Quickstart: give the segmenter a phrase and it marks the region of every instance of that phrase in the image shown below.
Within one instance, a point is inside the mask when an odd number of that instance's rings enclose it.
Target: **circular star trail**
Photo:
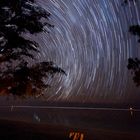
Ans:
[[[130,100],[137,99],[140,89],[135,87],[133,83],[131,74],[127,69],[127,59],[130,57],[140,57],[140,52],[138,46],[137,39],[131,35],[128,31],[130,25],[135,24],[140,24],[140,3],[138,2],[137,4],[133,2],[126,6],[122,6],[122,0],[39,0],[38,2],[44,9],[48,10],[51,14],[50,22],[56,26],[52,29],[48,29],[50,33],[44,33],[38,37],[39,43],[41,46],[41,54],[37,56],[38,59],[45,60],[50,60],[54,62],[65,70],[68,76],[60,75],[55,77],[51,83],[52,87],[46,91],[46,95],[48,100],[56,101],[73,101],[88,102],[107,101]]]

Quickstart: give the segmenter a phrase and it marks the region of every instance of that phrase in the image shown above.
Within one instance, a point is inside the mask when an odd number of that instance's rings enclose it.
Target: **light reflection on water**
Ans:
[[[97,128],[102,129],[107,129],[123,131],[139,131],[140,129],[140,111],[138,110],[118,110],[108,110],[83,109],[78,109],[50,108],[31,108],[5,107],[1,107],[0,110],[0,118],[3,119],[13,120],[20,121],[26,121],[32,123],[50,124],[55,125],[62,125],[67,127],[71,127],[87,129]]]

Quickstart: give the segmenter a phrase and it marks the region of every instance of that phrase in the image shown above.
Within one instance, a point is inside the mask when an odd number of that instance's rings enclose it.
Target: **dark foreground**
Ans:
[[[136,132],[129,133],[127,132],[120,132],[108,130],[94,129],[93,127],[93,129],[89,131],[87,128],[87,130],[75,128],[69,128],[62,126],[55,126],[44,124],[46,125],[35,124],[31,124],[23,122],[9,121],[5,120],[1,120],[0,123],[0,140],[41,140],[73,140],[74,138],[73,137],[69,138],[70,132],[79,132],[84,134],[84,139],[81,139],[82,140],[140,140],[140,133]],[[77,139],[75,139],[75,140],[79,140]],[[80,137],[79,139],[80,140]]]
[[[25,109],[21,109],[15,108],[17,109],[7,111],[1,109],[0,116],[1,120],[0,121],[0,140],[7,140],[5,139],[11,140],[140,140],[140,112],[134,112],[131,117],[130,112],[126,111],[109,111],[87,110],[76,110],[54,109],[33,109],[29,110]],[[75,134],[78,133],[79,137],[76,139]]]

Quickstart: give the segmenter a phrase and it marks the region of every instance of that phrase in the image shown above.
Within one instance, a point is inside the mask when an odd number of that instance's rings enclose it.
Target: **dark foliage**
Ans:
[[[130,70],[131,71],[133,76],[133,80],[137,87],[140,86],[140,59],[138,58],[129,58],[128,61],[128,65],[127,66],[128,70]],[[138,43],[140,43],[140,25],[136,24],[137,25],[131,25],[129,28],[129,32],[133,35],[138,37]],[[136,2],[137,4],[138,0],[124,0],[123,3],[125,5],[126,5],[132,2]]]
[[[129,58],[128,60],[128,64],[127,68],[132,71],[133,76],[133,80],[136,85],[136,86],[140,86],[140,60],[138,58],[132,59],[134,58]]]
[[[130,2],[136,2],[138,0],[123,0],[123,3],[121,4],[125,5],[129,3]]]
[[[0,3],[0,93],[16,95],[21,96],[32,95],[34,96],[42,94],[43,92],[48,86],[45,81],[45,79],[57,73],[66,73],[62,69],[54,65],[53,62],[42,62],[31,65],[30,63],[30,59],[35,59],[33,54],[38,53],[39,44],[32,40],[25,38],[25,34],[36,34],[44,31],[44,27],[54,27],[49,22],[50,13],[38,6],[34,0],[1,0]]]
[[[131,69],[133,76],[133,80],[136,85],[136,86],[140,86],[140,59],[138,58],[133,59],[135,58],[129,58],[128,61],[128,66],[127,66],[130,71]],[[133,35],[137,36],[138,37],[138,41],[140,44],[140,25],[133,25],[129,27],[129,32]]]
[[[140,44],[140,25],[133,25],[129,27],[129,32],[134,35],[138,37],[138,41]]]

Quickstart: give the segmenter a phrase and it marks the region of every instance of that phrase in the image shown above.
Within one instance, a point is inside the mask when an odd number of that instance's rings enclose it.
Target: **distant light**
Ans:
[[[37,114],[35,112],[33,116],[34,118],[37,122],[38,122],[42,121],[41,120]]]
[[[131,116],[133,116],[133,108],[131,107],[129,108]]]
[[[128,109],[133,110],[133,108],[131,107]]]

